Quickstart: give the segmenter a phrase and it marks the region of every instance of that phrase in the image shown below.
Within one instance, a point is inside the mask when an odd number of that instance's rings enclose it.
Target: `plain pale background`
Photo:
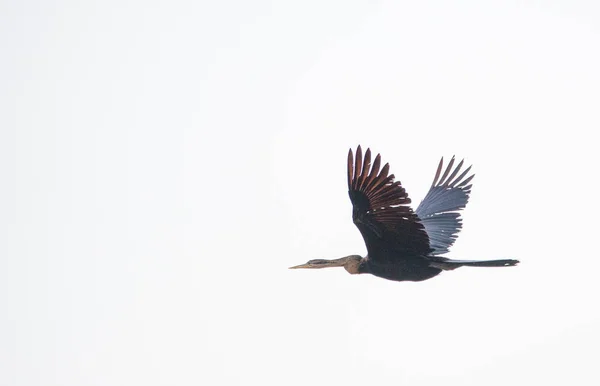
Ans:
[[[597,370],[600,348],[597,131],[600,124],[600,7],[596,1],[420,1],[267,2],[263,1],[3,1],[0,6],[0,178],[0,385],[415,385],[600,384]],[[345,176],[347,150],[360,144],[382,154],[417,205],[429,186],[440,156],[465,158],[477,174],[462,232],[449,257],[472,259],[519,258],[522,265],[509,269],[460,269],[421,283],[397,283],[369,276],[350,276],[342,269],[292,272],[286,268],[314,258],[333,258],[366,251],[361,236],[352,223]]]

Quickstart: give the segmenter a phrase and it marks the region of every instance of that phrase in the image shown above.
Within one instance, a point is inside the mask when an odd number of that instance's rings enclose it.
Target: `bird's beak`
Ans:
[[[289,269],[295,269],[308,268],[312,268],[312,265],[307,263],[305,264],[303,264],[295,266],[289,267]]]

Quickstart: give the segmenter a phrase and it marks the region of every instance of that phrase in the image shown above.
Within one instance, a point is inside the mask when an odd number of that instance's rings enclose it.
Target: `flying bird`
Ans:
[[[353,221],[362,235],[368,252],[366,256],[352,255],[332,260],[316,259],[290,269],[311,268],[343,267],[351,274],[369,274],[395,281],[421,281],[432,278],[441,272],[465,266],[474,267],[503,267],[516,265],[520,261],[511,259],[493,260],[454,260],[442,257],[454,243],[462,226],[460,212],[467,204],[472,187],[470,183],[474,176],[469,174],[470,166],[460,173],[464,160],[453,169],[455,158],[451,159],[443,172],[444,160],[440,160],[433,182],[427,194],[415,211],[409,206],[411,201],[400,181],[395,181],[395,176],[389,173],[389,167],[387,163],[381,168],[381,157],[378,153],[371,164],[371,152],[368,148],[363,156],[362,150],[359,144],[355,158],[351,148],[348,154],[347,174],[349,195],[353,208],[352,215]]]

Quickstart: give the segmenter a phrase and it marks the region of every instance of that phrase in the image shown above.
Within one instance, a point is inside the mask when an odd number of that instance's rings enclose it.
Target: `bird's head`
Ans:
[[[342,258],[333,260],[319,259],[309,260],[307,263],[291,267],[289,269],[313,269],[333,267],[344,267],[349,273],[354,274],[359,273],[359,267],[362,257],[358,255],[350,255]]]

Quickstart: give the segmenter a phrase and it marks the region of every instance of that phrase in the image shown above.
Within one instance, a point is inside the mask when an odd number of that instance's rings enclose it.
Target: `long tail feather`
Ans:
[[[449,263],[462,266],[487,267],[493,267],[512,266],[516,266],[519,262],[518,260],[508,259],[499,259],[497,260],[486,260],[488,261],[482,260],[450,260],[446,262]]]
[[[436,261],[432,261],[430,265],[434,267],[446,270],[450,270],[461,267],[465,266],[476,267],[502,267],[515,266],[520,262],[517,260],[509,259],[487,260],[454,260],[446,259],[444,260]]]

